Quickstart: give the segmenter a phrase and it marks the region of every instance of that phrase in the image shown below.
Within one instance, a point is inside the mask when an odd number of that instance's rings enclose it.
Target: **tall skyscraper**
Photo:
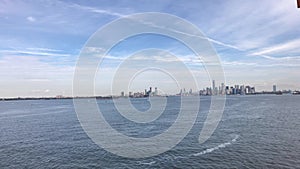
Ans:
[[[215,82],[215,80],[213,80],[212,83],[212,95],[216,95],[217,94],[217,90]]]
[[[278,91],[276,89],[276,85],[273,85],[273,92],[274,92]]]
[[[242,85],[240,87],[240,94],[243,95],[245,94],[245,87],[246,86]]]

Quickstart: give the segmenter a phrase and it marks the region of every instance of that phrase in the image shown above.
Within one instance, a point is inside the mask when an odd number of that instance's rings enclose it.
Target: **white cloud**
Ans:
[[[62,52],[62,50],[55,49],[45,48],[26,48],[29,50],[37,51],[41,51],[54,52]]]
[[[87,53],[102,53],[106,51],[106,49],[98,47],[91,47],[87,46],[84,48],[84,52]]]
[[[229,66],[257,66],[257,63],[252,63],[248,62],[250,63],[244,62],[240,62],[234,61],[230,62],[226,61],[221,62],[222,65]]]
[[[38,79],[34,79],[30,78],[29,79],[25,79],[33,82],[50,82],[50,80],[48,79],[42,78]]]
[[[9,56],[0,57],[0,74],[1,78],[0,80],[1,86],[0,93],[1,93],[0,97],[7,97],[30,96],[41,96],[41,93],[31,92],[34,90],[38,90],[45,91],[49,88],[49,92],[46,92],[44,96],[54,96],[63,92],[61,91],[67,91],[66,94],[71,96],[72,87],[72,83],[74,68],[73,66],[59,66],[44,62],[40,60],[40,57],[36,56],[25,56],[7,55]]]
[[[31,16],[28,16],[26,19],[30,22],[35,22],[36,20],[37,19]]]

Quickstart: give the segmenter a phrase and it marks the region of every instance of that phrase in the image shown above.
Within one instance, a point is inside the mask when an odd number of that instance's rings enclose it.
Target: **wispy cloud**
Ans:
[[[298,50],[300,52],[299,48],[300,46],[300,39],[296,39],[296,40],[289,41],[284,43],[277,44],[263,49],[256,52],[252,53],[252,55],[261,55],[278,54],[282,54],[282,52],[285,56],[287,52],[288,53],[293,50]]]
[[[36,48],[26,48],[29,50],[37,51],[41,51],[54,52],[62,52],[62,50],[56,49],[44,48],[40,48],[34,47]]]
[[[255,66],[259,65],[256,63],[252,63],[242,62],[234,61],[230,62],[228,61],[224,61],[223,60],[222,65],[229,66]]]
[[[207,38],[207,40],[209,40],[211,42],[225,47],[234,49],[240,51],[244,51],[244,50],[236,46],[226,43],[210,38]]]
[[[258,56],[266,59],[280,61],[289,61],[291,62],[296,61],[300,61],[300,56],[295,56],[291,57],[289,56],[281,57],[283,56],[279,57],[273,57],[269,55],[259,54],[258,54],[253,53],[248,56]]]
[[[122,17],[126,16],[126,15],[116,12],[115,12],[108,10],[101,9],[93,7],[81,5],[73,3],[69,6],[72,7],[83,10],[94,13],[109,15],[113,16]]]
[[[42,50],[38,49],[37,51],[37,48],[32,48],[34,49],[26,50],[0,50],[0,54],[5,55],[9,54],[12,55],[22,55],[27,54],[25,55],[40,56],[64,56],[62,57],[70,56],[70,54],[60,53],[57,52],[59,51],[48,49],[50,50],[44,49]]]
[[[299,26],[299,22],[294,22],[300,19],[298,10],[295,7],[295,2],[293,1],[279,0],[275,3],[271,3],[263,0],[264,1],[248,1],[241,4],[240,2],[236,1],[227,1],[221,4],[221,6],[224,10],[217,12],[220,16],[220,18],[212,18],[211,22],[215,25],[209,33],[209,35],[213,35],[219,39],[223,39],[242,49],[252,49],[272,44],[277,42],[275,41],[279,36],[296,27]]]

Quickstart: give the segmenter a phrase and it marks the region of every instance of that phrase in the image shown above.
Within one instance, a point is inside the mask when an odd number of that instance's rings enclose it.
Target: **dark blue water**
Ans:
[[[141,159],[131,159],[117,156],[106,151],[94,143],[85,133],[81,127],[74,110],[72,100],[0,101],[0,168],[129,168],[247,168],[296,168],[300,166],[300,96],[232,96],[227,98],[226,107],[221,122],[213,135],[203,144],[198,144],[198,137],[210,105],[210,97],[201,97],[201,107],[196,123],[188,135],[173,149],[157,156]],[[113,105],[112,100],[98,100],[99,107],[103,110],[105,117],[112,127],[126,135],[134,137],[151,137],[164,131],[172,125],[177,116],[179,106],[177,98],[169,98],[165,113],[155,121],[148,124],[136,124],[129,121],[119,115]],[[147,110],[148,103],[142,99],[136,99],[131,102],[140,110]]]

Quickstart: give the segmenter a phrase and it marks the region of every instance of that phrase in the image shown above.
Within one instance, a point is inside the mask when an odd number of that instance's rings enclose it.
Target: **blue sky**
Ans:
[[[132,1],[128,0],[116,1],[102,0],[96,1],[59,1],[53,0],[43,1],[0,0],[0,85],[0,97],[33,96],[53,96],[61,94],[72,95],[72,82],[75,65],[81,49],[92,34],[105,25],[114,20],[130,14],[146,12],[160,12],[172,14],[187,20],[195,25],[207,36],[219,55],[225,74],[227,84],[231,85],[236,84],[254,85],[258,90],[271,90],[273,84],[277,84],[279,89],[300,89],[300,81],[299,77],[300,67],[300,9],[296,9],[296,0],[279,0],[275,2],[271,0],[261,0],[241,1],[237,0],[189,1],[154,0]],[[167,37],[147,36],[135,37],[126,43],[121,44],[112,50],[110,54],[111,58],[104,60],[107,64],[101,71],[104,75],[100,81],[108,79],[112,76],[110,68],[115,67],[117,63],[115,57],[120,57],[129,53],[127,52],[145,48],[160,48],[186,58],[190,55],[186,49],[179,47],[178,43]],[[107,94],[108,87],[101,87],[98,94]],[[210,83],[206,77],[204,82],[199,84],[199,89]],[[179,90],[174,88],[167,91],[171,93]],[[190,66],[196,71],[203,69]],[[146,88],[142,85],[135,88],[137,89]],[[150,85],[160,85],[154,81]]]

